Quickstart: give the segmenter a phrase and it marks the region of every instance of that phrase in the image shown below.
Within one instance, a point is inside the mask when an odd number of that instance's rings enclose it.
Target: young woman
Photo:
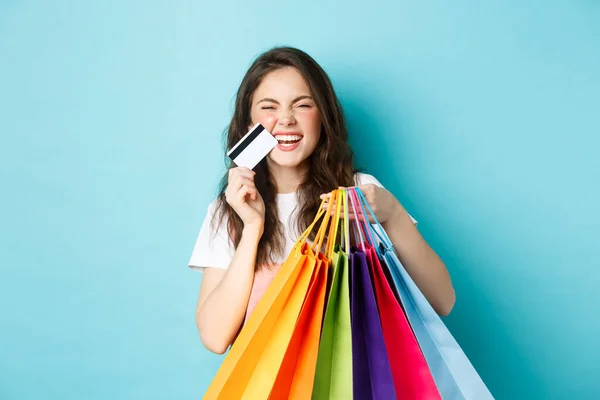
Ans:
[[[234,113],[227,132],[227,149],[232,148],[256,123],[260,123],[280,142],[266,158],[252,170],[232,165],[222,182],[220,196],[210,204],[188,265],[203,272],[196,313],[196,321],[202,342],[212,352],[222,354],[230,346],[292,247],[300,233],[306,229],[317,213],[323,195],[339,187],[360,187],[378,219],[388,234],[403,265],[439,315],[447,315],[455,303],[455,294],[447,269],[442,261],[421,236],[413,219],[394,196],[375,177],[355,171],[342,109],[327,74],[309,55],[295,48],[279,47],[266,52],[256,59],[244,77],[237,94]]]

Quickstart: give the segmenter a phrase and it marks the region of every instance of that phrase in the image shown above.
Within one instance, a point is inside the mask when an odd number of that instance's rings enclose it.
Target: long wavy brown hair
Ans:
[[[290,67],[296,68],[306,81],[320,114],[322,122],[320,140],[315,150],[309,157],[309,170],[304,181],[298,188],[298,217],[295,228],[298,233],[303,232],[310,224],[318,211],[321,202],[320,195],[331,191],[341,186],[349,187],[354,185],[354,156],[350,146],[344,114],[329,77],[316,61],[304,51],[290,47],[274,47],[256,58],[245,75],[237,92],[233,115],[228,127],[224,132],[225,152],[236,144],[246,133],[252,122],[250,116],[252,96],[266,75],[281,68]],[[257,251],[256,270],[280,257],[284,256],[285,238],[277,213],[276,200],[277,189],[265,158],[255,168],[255,184],[263,199],[266,207],[264,229]],[[227,171],[221,181],[217,207],[213,224],[221,224],[225,218],[227,222],[228,233],[236,249],[241,239],[243,222],[226,200],[225,193],[228,183]],[[236,166],[229,160],[229,169]]]

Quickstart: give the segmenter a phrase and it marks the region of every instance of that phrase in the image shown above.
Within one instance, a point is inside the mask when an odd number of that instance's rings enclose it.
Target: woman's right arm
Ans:
[[[200,290],[196,313],[196,323],[202,341],[206,348],[213,352],[220,354],[224,353],[235,338],[244,320],[253,282],[258,246],[264,230],[265,207],[264,202],[254,183],[255,173],[248,168],[236,167],[229,171],[228,186],[225,193],[226,200],[242,220],[244,226],[240,242],[237,247],[228,268],[224,270],[216,268],[205,268]]]
[[[251,227],[244,227],[241,240],[227,269],[211,268],[205,268],[200,290],[196,313],[196,322],[202,342],[207,349],[218,354],[223,354],[234,340],[245,317],[247,307],[253,282],[256,256],[258,244],[262,234],[262,226]]]

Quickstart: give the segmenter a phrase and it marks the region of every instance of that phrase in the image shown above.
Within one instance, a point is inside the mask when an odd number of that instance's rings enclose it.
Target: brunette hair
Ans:
[[[329,77],[317,62],[305,52],[291,47],[275,47],[265,52],[256,58],[244,76],[236,95],[234,112],[228,127],[225,132],[225,151],[235,145],[248,131],[248,127],[252,122],[250,116],[252,96],[266,75],[276,70],[287,67],[293,67],[303,76],[319,111],[322,120],[320,140],[315,150],[309,157],[309,168],[307,176],[298,188],[298,216],[295,227],[298,233],[304,231],[313,220],[321,203],[320,194],[329,192],[341,186],[354,186],[354,156],[349,144],[346,124],[344,114]],[[258,245],[256,269],[271,262],[277,257],[283,256],[285,242],[283,231],[277,215],[275,183],[269,171],[265,158],[253,169],[256,173],[254,178],[256,186],[264,201],[266,208],[263,234]],[[226,202],[225,193],[228,182],[227,171],[221,181],[215,216],[220,219],[212,222],[220,224],[224,218],[228,221],[228,233],[236,249],[241,239],[243,222],[230,205]],[[230,162],[229,168],[236,166]]]

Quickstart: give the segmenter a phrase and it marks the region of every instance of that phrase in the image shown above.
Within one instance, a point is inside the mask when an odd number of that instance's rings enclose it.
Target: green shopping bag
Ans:
[[[312,398],[314,400],[345,400],[352,399],[352,351],[351,332],[348,254],[349,247],[349,230],[347,219],[344,217],[342,235],[345,239],[345,252],[338,244],[334,247],[331,257],[331,264],[334,269],[330,292],[325,313],[318,354]],[[344,209],[344,215],[348,215],[346,190],[340,190],[341,203]],[[340,218],[338,213],[335,218]]]

